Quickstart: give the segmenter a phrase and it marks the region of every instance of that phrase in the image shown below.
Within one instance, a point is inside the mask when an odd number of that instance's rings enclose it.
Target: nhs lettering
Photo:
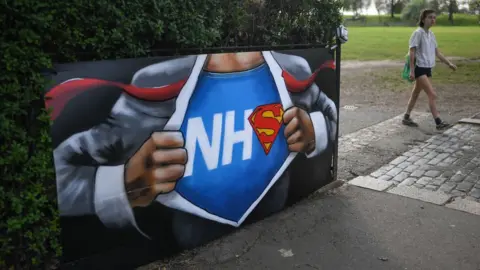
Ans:
[[[230,111],[225,114],[218,113],[213,116],[213,130],[208,135],[203,122],[202,118],[198,117],[189,119],[187,124],[186,139],[186,147],[188,155],[192,157],[187,161],[184,177],[192,176],[193,167],[195,162],[196,147],[200,149],[202,158],[208,170],[213,170],[218,167],[220,156],[220,150],[223,149],[222,156],[222,165],[228,165],[232,162],[233,146],[239,143],[243,145],[242,155],[241,159],[246,160],[251,159],[252,151],[252,129],[248,121],[248,117],[253,110],[246,110],[244,113],[244,129],[235,131],[235,111]],[[197,162],[202,162],[202,160],[197,160]],[[223,148],[221,144],[223,140]]]

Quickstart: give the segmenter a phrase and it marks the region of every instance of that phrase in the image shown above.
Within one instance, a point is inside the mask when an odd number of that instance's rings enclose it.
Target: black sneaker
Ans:
[[[441,123],[436,125],[436,129],[439,130],[444,130],[452,126],[451,124],[445,122],[441,122]]]
[[[418,124],[409,118],[407,119],[403,118],[402,121],[403,124],[408,126],[417,127],[418,127]]]

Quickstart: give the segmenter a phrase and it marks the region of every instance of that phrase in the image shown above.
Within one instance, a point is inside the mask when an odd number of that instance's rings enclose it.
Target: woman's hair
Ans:
[[[437,13],[434,10],[430,9],[423,9],[420,14],[418,24],[418,26],[423,27],[424,27],[424,23],[423,20],[429,15],[433,13]]]

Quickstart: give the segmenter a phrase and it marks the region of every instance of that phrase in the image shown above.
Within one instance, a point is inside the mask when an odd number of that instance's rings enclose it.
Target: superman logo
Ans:
[[[269,155],[268,154],[279,132],[282,125],[283,114],[284,112],[281,104],[275,103],[276,104],[271,104],[259,106],[255,109],[249,117],[249,121],[259,140],[264,150],[265,154]]]

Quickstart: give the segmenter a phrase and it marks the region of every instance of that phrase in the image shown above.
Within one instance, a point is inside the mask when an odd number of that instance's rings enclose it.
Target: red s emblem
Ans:
[[[259,106],[253,111],[249,118],[249,121],[257,136],[267,156],[277,136],[282,124],[283,114],[284,112],[281,104],[275,103],[277,104],[271,104]]]

